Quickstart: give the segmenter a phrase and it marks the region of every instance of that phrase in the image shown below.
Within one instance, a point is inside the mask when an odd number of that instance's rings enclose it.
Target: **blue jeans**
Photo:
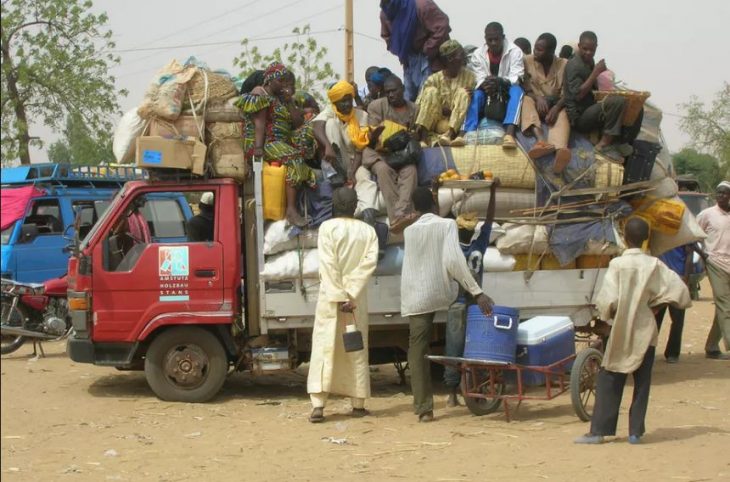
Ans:
[[[432,73],[430,67],[428,58],[422,54],[411,54],[408,60],[408,64],[404,66],[403,80],[405,89],[404,94],[405,98],[414,103],[422,86],[426,80]]]
[[[476,89],[473,93],[464,124],[464,131],[469,132],[476,131],[480,120],[483,114],[487,96],[485,92],[481,89]],[[509,91],[509,99],[507,105],[506,114],[503,120],[503,125],[518,125],[520,120],[520,115],[522,100],[524,93],[523,89],[518,85],[511,85]]]
[[[454,357],[462,357],[465,345],[466,315],[466,305],[459,303],[454,303],[447,313],[445,351],[445,356]],[[459,386],[461,377],[460,371],[455,367],[446,365],[444,373],[444,384],[449,388],[455,388]]]

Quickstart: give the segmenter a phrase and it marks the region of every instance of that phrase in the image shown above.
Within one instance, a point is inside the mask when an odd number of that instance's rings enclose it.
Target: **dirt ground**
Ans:
[[[444,392],[436,395],[436,421],[430,424],[417,424],[408,390],[400,385],[392,366],[379,366],[373,374],[373,398],[367,403],[374,416],[351,420],[347,401],[338,398],[329,404],[326,423],[314,426],[306,420],[310,407],[305,393],[306,371],[257,378],[237,373],[228,380],[220,396],[208,404],[181,404],[158,401],[147,386],[143,374],[73,363],[65,356],[63,343],[45,345],[47,358],[32,358],[30,345],[2,359],[1,467],[3,481],[100,481],[258,480],[381,480],[386,479],[447,481],[492,480],[666,480],[689,481],[730,480],[730,362],[705,360],[703,346],[713,312],[709,286],[704,282],[701,300],[688,310],[680,364],[670,365],[657,356],[644,445],[634,446],[627,444],[627,403],[622,408],[617,438],[602,446],[576,446],[571,441],[589,428],[575,416],[567,394],[548,402],[528,401],[522,404],[511,423],[506,423],[502,412],[476,418],[464,407],[446,409]],[[666,325],[660,336],[660,354],[668,331]]]

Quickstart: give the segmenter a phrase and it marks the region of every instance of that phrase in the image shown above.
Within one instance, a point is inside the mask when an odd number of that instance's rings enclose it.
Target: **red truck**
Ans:
[[[136,181],[127,182],[69,261],[69,305],[74,331],[67,344],[68,355],[75,361],[132,370],[144,370],[150,387],[159,398],[173,401],[200,402],[209,400],[219,391],[231,369],[260,373],[293,368],[308,360],[318,287],[318,279],[292,279],[266,282],[259,274],[264,263],[261,195],[261,167],[255,165],[255,181],[241,186],[227,179],[174,182]],[[520,308],[523,319],[539,314],[569,315],[577,326],[590,322],[592,299],[604,270],[577,269],[548,271],[491,273],[484,275],[483,287],[498,304]],[[400,275],[375,273],[369,284],[370,342],[371,364],[394,362],[402,373],[408,344],[408,322],[400,317]],[[168,242],[160,235],[165,232],[184,230],[185,219],[172,205],[151,217],[147,200],[165,193],[182,193],[193,205],[205,191],[214,193],[214,240],[201,242]],[[445,312],[438,317],[434,345],[442,341]]]

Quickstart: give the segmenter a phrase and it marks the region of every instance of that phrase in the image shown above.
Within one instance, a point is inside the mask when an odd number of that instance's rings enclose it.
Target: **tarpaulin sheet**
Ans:
[[[559,262],[561,266],[565,266],[584,253],[590,240],[617,245],[616,233],[613,223],[614,218],[628,216],[631,212],[631,207],[625,201],[618,201],[606,210],[606,217],[592,221],[569,224],[560,224],[553,226],[549,238],[550,249]],[[587,213],[590,208],[586,208]]]
[[[17,188],[3,188],[0,192],[0,230],[4,230],[16,221],[24,216],[29,201],[33,198],[44,195],[44,191],[33,186],[26,186]]]

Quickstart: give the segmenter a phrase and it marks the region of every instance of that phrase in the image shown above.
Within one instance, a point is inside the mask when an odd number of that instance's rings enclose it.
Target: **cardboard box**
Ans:
[[[136,166],[146,168],[172,168],[190,170],[195,175],[203,175],[206,157],[207,147],[193,136],[182,139],[168,139],[157,136],[142,136],[137,138],[136,151]]]
[[[205,134],[205,128],[202,115],[197,116],[197,121],[195,116],[182,115],[173,122],[164,119],[154,118],[150,119],[149,127],[147,135],[150,136],[170,138],[189,137],[199,138],[200,136]]]

